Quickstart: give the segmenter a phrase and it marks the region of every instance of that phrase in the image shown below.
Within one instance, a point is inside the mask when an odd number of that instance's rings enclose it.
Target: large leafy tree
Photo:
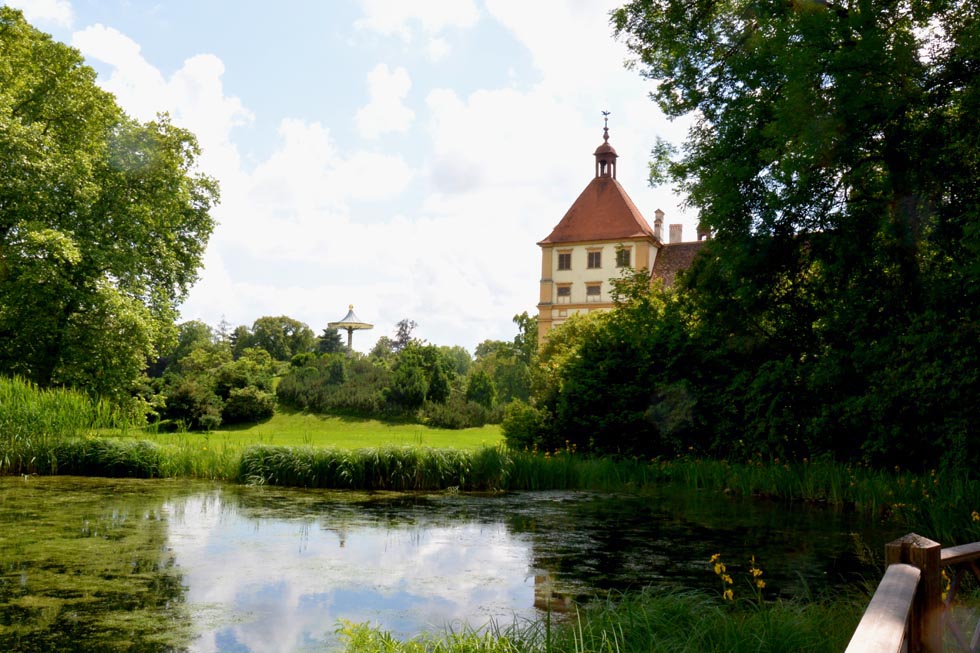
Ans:
[[[250,330],[239,327],[233,335],[233,351],[237,359],[247,348],[258,347],[268,352],[274,360],[288,361],[297,354],[311,353],[316,349],[317,341],[315,334],[307,324],[286,316],[264,316],[255,320]]]
[[[0,6],[0,371],[22,375],[43,386],[66,384],[80,386],[102,396],[126,398],[147,363],[164,343],[173,339],[176,306],[195,280],[213,224],[209,211],[218,198],[215,182],[194,172],[198,148],[193,135],[171,124],[165,116],[144,125],[126,116],[109,94],[96,87],[94,70],[84,64],[79,52],[30,27],[18,11]]]
[[[980,415],[980,129],[980,23],[971,2],[913,0],[793,0],[779,3],[744,0],[635,0],[614,13],[615,28],[636,55],[636,66],[657,83],[652,95],[669,117],[693,116],[693,126],[680,153],[657,147],[652,178],[673,177],[714,237],[687,280],[698,308],[705,366],[714,371],[700,397],[718,421],[742,425],[757,447],[799,455],[820,450],[905,463],[977,462],[978,449],[969,436]]]

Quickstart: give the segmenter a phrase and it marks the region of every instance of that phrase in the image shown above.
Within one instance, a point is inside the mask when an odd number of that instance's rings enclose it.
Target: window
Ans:
[[[569,252],[558,253],[558,270],[571,270],[571,253]]]
[[[601,284],[588,284],[586,290],[586,302],[601,302]]]
[[[570,303],[571,299],[571,285],[561,285],[557,287],[557,303]]]
[[[631,256],[631,250],[628,248],[621,248],[616,251],[616,265],[618,268],[629,267],[631,264],[630,260]]]
[[[601,268],[601,251],[588,251],[587,267],[590,269],[594,269]]]

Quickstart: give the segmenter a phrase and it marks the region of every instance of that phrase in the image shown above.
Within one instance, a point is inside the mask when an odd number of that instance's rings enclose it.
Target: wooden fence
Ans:
[[[964,653],[978,653],[980,642],[980,624],[975,625],[969,637],[953,617],[954,601],[964,578],[970,573],[980,583],[980,542],[944,548],[938,543],[913,533],[886,545],[886,572],[873,597],[847,648],[845,653],[942,653],[944,639]]]

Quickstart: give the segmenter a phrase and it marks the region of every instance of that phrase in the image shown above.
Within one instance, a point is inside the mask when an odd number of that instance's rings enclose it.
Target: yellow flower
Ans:
[[[733,601],[733,591],[730,589],[726,589],[723,594],[723,596],[724,600]]]
[[[713,564],[720,558],[720,553],[717,553],[712,555],[709,561],[712,565]],[[974,516],[978,513],[974,512]]]
[[[979,512],[975,510],[971,513],[972,521],[976,522],[980,521],[980,512]]]
[[[730,575],[726,574],[722,574],[721,577],[724,583],[729,584],[733,584],[733,580]]]
[[[758,578],[755,582],[756,587],[761,590],[761,589],[765,588],[766,584],[764,580]]]

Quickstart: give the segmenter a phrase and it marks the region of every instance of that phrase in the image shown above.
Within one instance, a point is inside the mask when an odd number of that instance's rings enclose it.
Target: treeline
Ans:
[[[974,14],[955,3],[870,2],[840,7],[819,3],[762,3],[745,9],[696,0],[634,0],[613,13],[614,28],[633,54],[635,69],[657,82],[651,95],[668,117],[690,116],[693,124],[681,149],[658,143],[651,166],[651,182],[673,181],[712,237],[674,292],[647,289],[647,281],[624,282],[620,308],[607,316],[580,322],[549,338],[550,367],[529,409],[515,414],[514,435],[555,446],[566,438],[589,451],[671,456],[681,453],[741,459],[757,454],[779,460],[825,457],[920,469],[945,466],[975,474],[980,464],[980,136],[975,124],[980,102],[980,33]]]
[[[249,327],[244,325],[231,330],[226,323],[214,328],[197,320],[179,324],[176,344],[150,367],[137,395],[146,408],[149,422],[165,429],[213,430],[223,424],[252,423],[272,417],[278,405],[297,410],[388,419],[411,420],[445,428],[463,428],[501,422],[504,406],[514,400],[528,401],[530,394],[531,367],[536,347],[536,322],[525,314],[514,318],[520,331],[513,341],[486,341],[477,346],[475,358],[462,346],[437,346],[413,337],[416,324],[406,319],[397,323],[393,339],[383,335],[368,355],[347,351],[336,329],[326,329],[317,337],[308,325],[285,316],[259,318]]]
[[[714,278],[721,244],[709,243],[680,290],[664,291],[643,273],[618,281],[619,303],[610,313],[577,316],[550,333],[536,368],[531,402],[511,405],[502,426],[509,445],[551,450],[573,448],[579,452],[659,458],[690,456],[732,460],[804,461],[822,458],[915,470],[954,469],[974,474],[980,464],[980,368],[976,365],[980,342],[975,335],[977,320],[963,321],[962,314],[976,312],[975,306],[964,306],[947,320],[936,313],[890,316],[864,338],[827,315],[812,314],[808,337],[793,336],[764,314],[771,310],[763,303],[755,314],[743,306],[720,310]],[[864,304],[848,308],[852,315],[879,310]]]

